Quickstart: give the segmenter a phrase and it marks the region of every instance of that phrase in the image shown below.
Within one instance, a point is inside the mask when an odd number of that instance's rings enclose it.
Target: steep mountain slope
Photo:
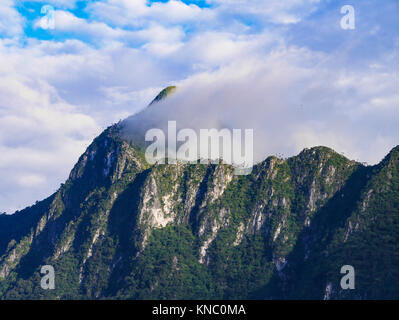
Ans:
[[[255,166],[249,176],[235,176],[233,167],[223,164],[208,164],[147,165],[142,145],[135,134],[133,139],[126,139],[123,122],[106,129],[88,148],[73,169],[68,180],[49,198],[11,216],[0,215],[0,294],[3,299],[88,299],[115,298],[123,299],[296,298],[399,298],[399,147],[395,148],[378,166],[367,167],[346,158],[326,147],[307,148],[297,156],[284,160],[272,156]],[[340,290],[340,267],[349,264],[356,269],[356,290]],[[40,286],[40,268],[44,265],[53,265],[56,273],[56,290],[43,290]]]

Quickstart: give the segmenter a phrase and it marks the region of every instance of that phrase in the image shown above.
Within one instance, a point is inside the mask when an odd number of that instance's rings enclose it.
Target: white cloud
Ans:
[[[24,19],[22,17],[14,7],[14,1],[10,0],[2,0],[0,3],[0,35],[7,36],[7,37],[16,36],[22,34],[23,30]]]
[[[46,59],[44,51],[39,54],[38,48],[13,50],[0,44],[0,68],[2,75],[0,82],[0,172],[1,177],[0,190],[2,205],[1,209],[11,211],[28,205],[51,194],[59,183],[65,180],[73,164],[93,138],[100,130],[96,121],[90,116],[79,111],[77,107],[68,103],[58,96],[57,90],[45,80],[46,71],[33,65],[39,60],[44,63]]]
[[[45,177],[35,174],[28,174],[26,175],[21,175],[18,177],[17,178],[17,183],[22,187],[37,187],[44,184],[46,181]]]
[[[165,3],[159,2],[150,4],[145,0],[106,0],[104,1],[94,2],[89,4],[89,10],[96,19],[100,19],[115,26],[140,26],[144,25],[150,21],[156,21],[163,24],[177,24],[208,19],[212,16],[211,10],[200,8],[194,4],[188,5],[180,1],[172,0]]]
[[[67,11],[60,10],[56,10],[54,14],[55,23],[55,27],[57,32],[71,32],[79,34],[80,36],[85,35],[89,35],[93,37],[104,38],[108,39],[111,38],[119,38],[127,34],[127,32],[123,30],[119,29],[115,29],[110,27],[104,23],[100,22],[88,22],[87,20],[79,18]],[[39,19],[33,24],[35,28],[41,28],[41,18],[37,18]]]
[[[156,56],[168,55],[180,48],[182,45],[182,41],[185,36],[184,32],[180,26],[173,26],[167,27],[155,22],[148,23],[145,27],[138,30],[126,30],[116,27],[112,27],[102,22],[90,21],[77,17],[68,11],[56,10],[54,15],[55,21],[55,29],[52,31],[56,34],[62,34],[67,33],[75,35],[77,37],[89,37],[94,45],[102,47],[107,46],[112,41],[116,41],[136,44],[136,46],[141,46]],[[34,28],[41,28],[41,17],[34,22]]]
[[[266,22],[270,22],[278,24],[288,24],[297,23],[314,11],[321,0],[287,0],[283,1],[279,0],[268,0],[266,4],[264,0],[252,0],[250,3],[246,0],[209,0],[209,4],[216,4],[218,7],[219,14],[223,16],[230,14],[235,15],[248,15],[259,19],[263,19]]]

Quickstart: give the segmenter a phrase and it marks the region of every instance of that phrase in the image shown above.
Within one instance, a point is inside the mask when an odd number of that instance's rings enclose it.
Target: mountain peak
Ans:
[[[308,148],[304,148],[300,153],[300,154],[305,153],[309,153],[313,154],[320,153],[329,154],[333,154],[337,153],[336,151],[331,148],[324,146],[316,146],[314,147]]]
[[[389,152],[388,156],[392,158],[392,157],[395,158],[399,158],[399,145],[395,147]]]
[[[397,163],[399,160],[399,145],[395,147],[384,157],[384,159],[378,165],[382,167],[388,165],[392,163]]]
[[[325,159],[334,158],[343,160],[348,162],[351,160],[348,159],[342,154],[337,153],[336,151],[328,147],[322,146],[318,146],[310,148],[305,148],[296,156],[292,158],[296,158],[301,159],[302,162],[305,159],[313,159],[311,160],[320,159]]]
[[[151,105],[165,99],[176,91],[177,87],[175,86],[169,86],[165,88],[155,97],[155,99],[149,104]]]

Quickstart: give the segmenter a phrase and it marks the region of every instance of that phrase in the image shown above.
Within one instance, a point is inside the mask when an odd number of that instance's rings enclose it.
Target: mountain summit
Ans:
[[[68,179],[55,194],[33,206],[11,215],[0,215],[0,294],[3,299],[218,299],[384,299],[399,298],[399,156],[396,148],[377,166],[366,166],[350,160],[326,147],[307,148],[297,156],[286,159],[271,157],[256,165],[249,176],[234,176],[232,166],[221,164],[149,165],[145,160],[142,147],[133,139],[126,140],[122,134],[123,124],[110,127],[94,140],[77,162]],[[345,264],[353,266],[356,273],[356,289],[346,291],[340,287],[341,269]],[[40,285],[40,270],[43,265],[52,265],[55,271],[55,290],[43,290]],[[175,89],[166,89],[153,101],[160,101]],[[135,115],[130,124],[138,122],[140,115]]]
[[[172,94],[177,90],[177,87],[175,86],[169,86],[162,90],[154,99],[150,104],[150,105],[163,100]]]

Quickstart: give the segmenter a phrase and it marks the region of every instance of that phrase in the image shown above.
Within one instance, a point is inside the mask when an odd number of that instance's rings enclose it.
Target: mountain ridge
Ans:
[[[0,215],[0,296],[4,299],[186,299],[333,299],[398,298],[399,258],[397,254],[399,230],[399,146],[394,148],[377,166],[367,166],[349,159],[329,148],[321,146],[305,149],[296,156],[284,159],[272,156],[255,165],[249,176],[234,176],[232,166],[224,164],[200,164],[150,165],[145,162],[143,146],[122,136],[120,123],[108,128],[95,139],[78,160],[66,182],[50,197],[11,216]],[[354,265],[357,276],[357,290],[343,291],[339,285],[341,265]],[[56,290],[43,290],[40,286],[40,269],[42,265],[53,265],[56,273]],[[365,259],[364,254],[379,261]]]

